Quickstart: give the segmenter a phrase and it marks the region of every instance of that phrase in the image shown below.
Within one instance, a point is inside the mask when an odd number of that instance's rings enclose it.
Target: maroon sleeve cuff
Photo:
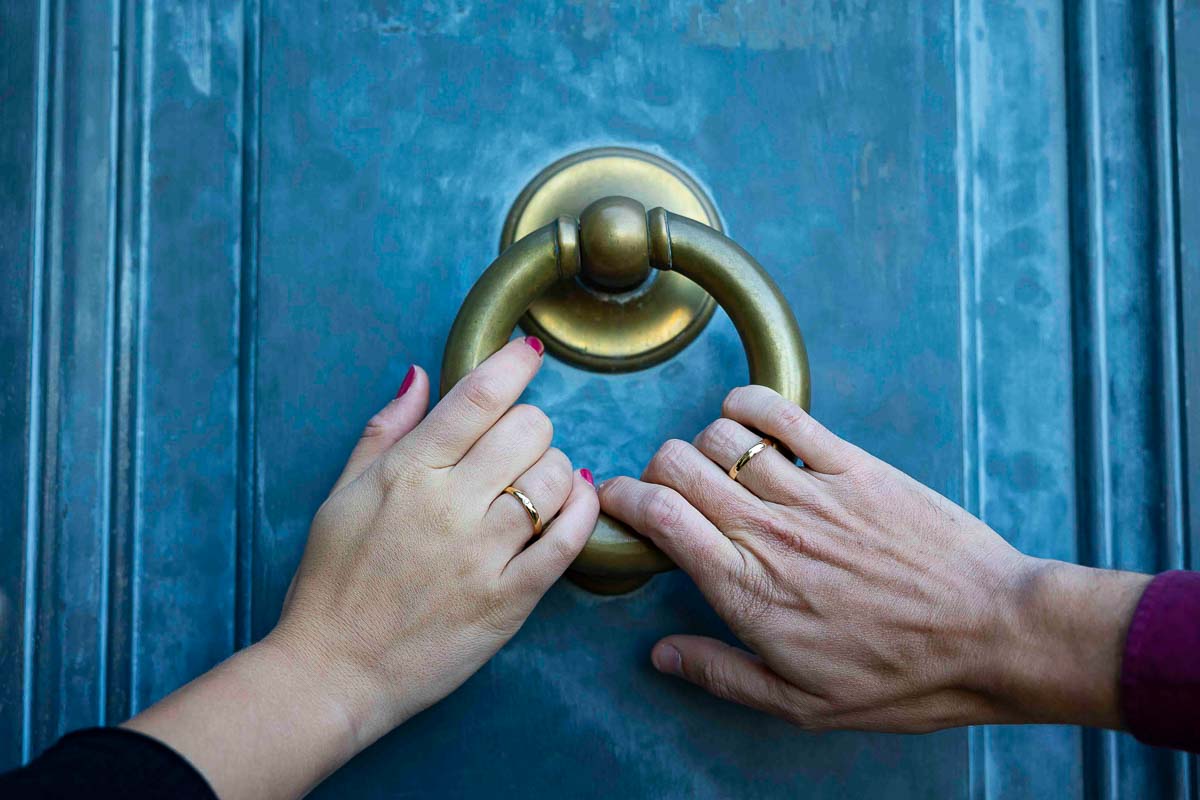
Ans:
[[[1170,571],[1158,575],[1149,583],[1136,609],[1127,634],[1120,681],[1120,702],[1122,715],[1127,728],[1143,743],[1200,753],[1200,572]]]

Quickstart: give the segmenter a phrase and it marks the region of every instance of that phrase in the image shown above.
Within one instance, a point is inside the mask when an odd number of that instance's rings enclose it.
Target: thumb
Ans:
[[[377,459],[417,425],[425,415],[428,406],[429,392],[429,382],[427,374],[420,367],[413,365],[409,369],[395,397],[369,420],[359,440],[353,450],[342,473],[331,491],[331,495],[358,477]]]
[[[782,678],[768,667],[755,655],[712,638],[686,635],[673,635],[660,640],[652,650],[651,658],[655,668],[662,672],[680,677],[704,689],[715,696],[770,713],[783,716],[789,713],[790,699],[795,690]]]

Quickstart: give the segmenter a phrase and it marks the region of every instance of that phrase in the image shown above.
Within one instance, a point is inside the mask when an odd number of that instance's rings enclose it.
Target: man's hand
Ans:
[[[662,445],[640,480],[619,476],[600,489],[602,508],[653,540],[684,569],[751,652],[708,638],[675,634],[658,643],[651,654],[656,668],[696,683],[716,695],[782,716],[807,729],[842,728],[918,732],[975,723],[1032,721],[1067,722],[1118,727],[1116,690],[1124,632],[1147,576],[1087,569],[1023,556],[978,519],[935,492],[831,433],[797,406],[762,386],[747,386],[730,392],[720,417],[690,443],[674,440]],[[733,481],[726,472],[761,436],[769,435],[801,458],[801,468],[770,447],[753,456]]]

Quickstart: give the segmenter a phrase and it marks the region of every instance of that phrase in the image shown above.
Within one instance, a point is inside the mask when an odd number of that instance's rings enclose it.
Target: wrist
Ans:
[[[1006,601],[997,613],[997,641],[989,648],[993,656],[986,687],[1005,722],[1074,724],[1106,728],[1120,728],[1118,689],[1125,637],[1134,611],[1150,576],[1127,572],[1096,569],[1057,561],[1028,558],[1024,566],[1015,576]]]
[[[316,650],[299,645],[299,640],[274,634],[243,650],[126,722],[124,726],[158,739],[180,753],[202,773],[220,797],[299,797],[386,731],[372,717],[370,688]]]
[[[344,743],[349,755],[359,752],[398,724],[402,720],[391,720],[385,712],[387,705],[379,683],[360,666],[339,658],[317,644],[308,641],[303,637],[283,633],[278,628],[243,653],[271,663],[270,672],[280,677],[303,705],[309,706]]]

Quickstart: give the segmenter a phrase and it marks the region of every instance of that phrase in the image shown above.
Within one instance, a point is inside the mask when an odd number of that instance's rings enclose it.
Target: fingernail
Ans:
[[[395,397],[399,398],[407,392],[411,386],[415,378],[415,366],[410,366],[410,367]]]
[[[544,352],[544,346],[541,340],[535,336],[525,336],[525,341],[540,357]]]
[[[652,661],[654,665],[660,672],[677,675],[681,673],[681,655],[677,649],[668,644],[661,644],[652,650]]]
[[[594,478],[592,473],[589,469],[585,468],[581,468],[580,473],[581,477],[591,485],[594,486]]]

